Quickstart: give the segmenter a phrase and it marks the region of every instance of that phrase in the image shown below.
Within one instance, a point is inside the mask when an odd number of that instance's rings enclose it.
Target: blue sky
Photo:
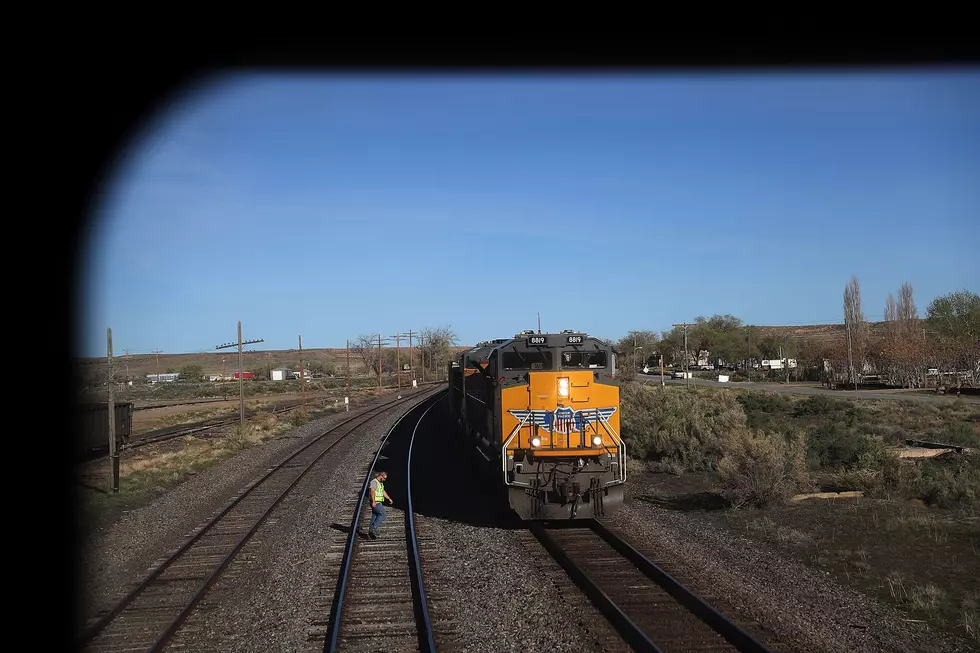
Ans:
[[[134,139],[105,186],[84,250],[81,355],[105,355],[105,329],[111,326],[116,351],[198,352],[235,339],[239,318],[246,338],[265,338],[260,348],[291,348],[302,333],[304,347],[341,347],[360,333],[394,333],[448,324],[465,345],[535,327],[538,310],[545,330],[573,328],[614,339],[632,329],[662,330],[704,314],[731,313],[752,324],[808,324],[842,320],[842,292],[851,275],[858,275],[868,318],[880,318],[887,293],[910,281],[921,314],[934,296],[963,288],[980,291],[980,71],[904,73],[690,76],[341,76],[257,75],[220,78],[163,108]]]

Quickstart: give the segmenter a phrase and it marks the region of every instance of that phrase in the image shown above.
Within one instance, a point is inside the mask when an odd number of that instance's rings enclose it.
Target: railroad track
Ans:
[[[240,422],[240,417],[236,415],[232,417],[215,418],[195,423],[163,428],[151,431],[122,445],[121,450],[126,450],[164,441],[203,431],[207,431]],[[302,401],[295,401],[278,406],[274,406],[271,412],[278,415],[294,410],[302,406]],[[264,411],[246,411],[246,418],[251,418]],[[101,457],[108,456],[107,452],[103,452]]]
[[[403,402],[395,399],[366,410],[339,423],[312,440],[244,489],[231,503],[205,525],[195,530],[191,537],[129,593],[85,629],[78,644],[86,651],[161,650],[181,626],[203,596],[280,502],[320,459],[363,425]],[[423,389],[407,396],[414,397],[427,392]]]
[[[772,653],[769,648],[715,609],[598,521],[590,520],[583,523],[551,527],[538,522],[530,522],[529,529],[579,587],[608,619],[633,650],[641,652],[684,651],[736,651],[758,653]]]
[[[236,415],[232,417],[216,418],[195,423],[163,428],[148,432],[123,444],[120,450],[126,450],[181,437],[192,434],[234,424],[240,422],[240,417]],[[280,414],[295,410],[303,405],[302,400],[294,400],[283,404],[273,406],[271,413]],[[107,448],[88,460],[106,458],[108,454]],[[246,418],[253,417],[261,412],[268,412],[261,410],[257,411],[246,411]],[[420,386],[429,386],[442,384],[444,381],[420,383]],[[324,399],[337,398],[330,395],[312,398],[308,402]],[[399,392],[412,392],[411,388],[397,390]]]
[[[427,653],[436,649],[419,559],[419,552],[412,501],[411,468],[412,450],[419,427],[431,409],[446,396],[446,391],[440,391],[407,413],[392,427],[369,467],[358,498],[346,540],[324,647],[326,651],[350,650],[359,651],[420,651]],[[403,444],[388,441],[407,436],[411,429],[404,458],[405,466],[393,473],[405,476],[404,497],[392,496],[396,500],[404,500],[404,510],[388,510],[387,518],[380,528],[379,539],[365,542],[358,525],[361,521],[365,532],[371,516],[370,504],[365,499],[377,463],[384,450],[389,460],[400,459],[401,455],[389,453],[392,448]],[[401,428],[403,433],[393,436]]]

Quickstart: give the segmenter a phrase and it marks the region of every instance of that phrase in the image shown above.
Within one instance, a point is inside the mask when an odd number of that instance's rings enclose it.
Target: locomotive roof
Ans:
[[[591,349],[607,350],[612,348],[598,339],[583,332],[571,330],[566,330],[556,333],[538,333],[530,330],[526,330],[510,338],[504,338],[481,342],[472,348],[460,354],[459,361],[486,360],[494,349],[511,349],[515,348],[519,351],[535,351],[543,347],[547,348],[571,346],[572,347],[589,345]],[[541,344],[537,344],[537,339],[543,339]]]

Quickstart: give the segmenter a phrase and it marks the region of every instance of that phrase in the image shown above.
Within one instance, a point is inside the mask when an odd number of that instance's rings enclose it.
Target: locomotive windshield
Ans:
[[[517,351],[502,352],[502,361],[504,370],[548,370],[553,369],[553,356],[551,351],[546,350],[544,351],[527,351],[523,352]]]
[[[607,364],[607,353],[604,351],[582,352],[576,351],[566,351],[561,354],[560,362],[562,369],[568,369],[605,368]]]

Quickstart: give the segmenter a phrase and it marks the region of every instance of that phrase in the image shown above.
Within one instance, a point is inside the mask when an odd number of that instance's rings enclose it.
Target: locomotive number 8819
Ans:
[[[554,520],[608,516],[622,505],[626,471],[626,451],[620,435],[619,386],[615,372],[615,352],[599,339],[574,331],[545,334],[525,331],[511,338],[482,342],[449,364],[450,411],[459,436],[471,445],[496,484],[506,492],[511,508],[525,520]]]

